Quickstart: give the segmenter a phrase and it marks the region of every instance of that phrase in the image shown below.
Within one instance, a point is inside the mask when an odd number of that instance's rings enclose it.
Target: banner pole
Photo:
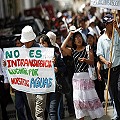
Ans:
[[[110,79],[110,73],[111,67],[109,67],[108,72],[108,78],[106,88],[106,96],[105,109],[105,113],[107,116],[107,110],[108,96],[108,92]],[[113,26],[112,39],[112,41],[110,49],[110,57],[109,61],[112,62],[112,53],[113,49],[114,35],[114,31],[115,29],[113,24]],[[115,9],[113,15],[114,13],[114,20],[116,20],[116,11]]]

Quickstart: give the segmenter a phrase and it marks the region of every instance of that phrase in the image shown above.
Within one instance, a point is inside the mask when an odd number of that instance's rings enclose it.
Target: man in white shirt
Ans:
[[[106,30],[103,35],[100,36],[98,40],[97,47],[97,55],[100,59],[104,65],[104,68],[107,72],[109,67],[110,69],[111,67],[110,78],[110,85],[109,85],[111,89],[112,95],[114,100],[115,106],[117,113],[118,117],[114,120],[120,120],[120,30],[117,25],[116,21],[113,20],[113,16],[109,14],[107,14],[103,19],[103,23],[105,24]],[[112,38],[113,24],[115,28],[114,35],[114,37],[112,53],[112,59],[111,63],[109,60],[110,56],[110,49],[112,41]]]

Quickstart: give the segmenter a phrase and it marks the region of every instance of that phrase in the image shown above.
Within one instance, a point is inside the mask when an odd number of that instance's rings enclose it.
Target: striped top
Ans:
[[[77,73],[84,72],[88,72],[88,64],[85,62],[81,62],[77,59],[80,57],[81,58],[87,58],[88,57],[86,49],[84,49],[84,50],[79,52],[72,48],[72,54],[74,61],[75,71],[73,72]]]

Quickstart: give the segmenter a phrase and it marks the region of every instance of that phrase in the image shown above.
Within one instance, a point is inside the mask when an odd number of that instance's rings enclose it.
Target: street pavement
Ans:
[[[7,109],[8,115],[10,119],[8,120],[16,120],[16,113],[15,108],[13,103],[9,103],[11,104],[8,104]],[[110,101],[108,101],[107,114],[108,115],[105,115],[101,118],[97,120],[111,120],[111,119],[113,115],[113,105],[112,107]],[[67,100],[63,99],[64,101],[65,117],[63,120],[76,120],[75,117],[69,117],[69,114],[67,110],[66,101]],[[91,120],[91,118],[89,117],[85,117],[85,120]],[[0,120],[2,120],[1,117],[1,108],[0,111]],[[110,98],[109,96],[108,98]]]
[[[15,108],[13,104],[9,104],[7,107],[8,117],[9,115],[10,120],[16,120],[16,117]],[[112,106],[108,106],[107,113],[107,115],[105,115],[101,118],[97,120],[111,120],[111,118],[113,114],[113,107]],[[69,117],[68,111],[65,111],[65,118],[62,120],[76,120],[75,117]],[[85,120],[91,120],[91,118],[89,117],[85,117]],[[1,116],[1,115],[0,114],[0,116]],[[1,120],[1,117],[0,119]]]

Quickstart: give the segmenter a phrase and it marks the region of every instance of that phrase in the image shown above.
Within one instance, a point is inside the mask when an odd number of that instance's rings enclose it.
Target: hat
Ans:
[[[103,19],[103,23],[105,23],[105,24],[113,21],[113,16],[110,14],[108,14],[104,16]]]
[[[75,31],[76,29],[77,28],[73,25],[71,25],[69,29],[71,31]]]
[[[57,13],[57,18],[58,18],[62,17],[62,13],[60,12]]]
[[[93,38],[94,37],[94,33],[95,32],[91,31],[87,34],[87,38],[90,34]]]
[[[51,31],[49,31],[46,35],[49,37],[50,41],[53,46],[56,46],[56,42],[55,44],[56,40],[56,34]]]
[[[33,31],[32,27],[28,25],[26,26],[22,29],[22,32],[20,41],[23,43],[29,42],[35,39],[36,37],[36,35]]]

